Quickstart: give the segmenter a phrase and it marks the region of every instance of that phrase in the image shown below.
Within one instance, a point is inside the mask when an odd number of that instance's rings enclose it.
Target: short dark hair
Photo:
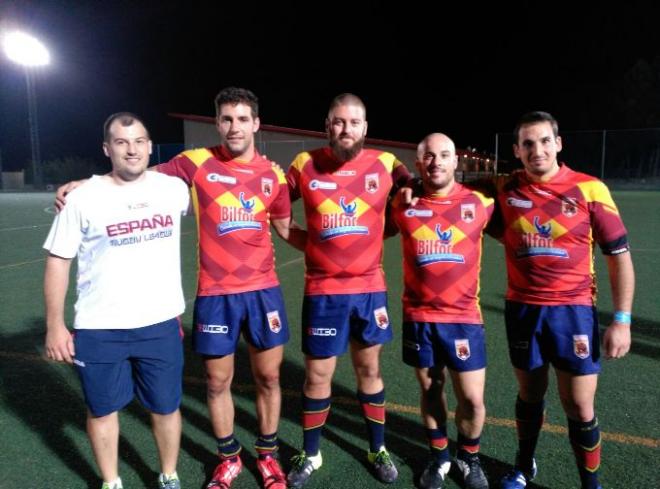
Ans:
[[[342,93],[333,98],[330,104],[328,111],[328,118],[330,114],[336,107],[344,105],[355,105],[361,107],[363,110],[366,118],[366,107],[363,101],[357,95],[350,93]]]
[[[257,96],[251,91],[245,88],[231,87],[225,87],[215,96],[215,102],[216,116],[220,115],[220,106],[227,104],[236,105],[240,103],[250,106],[253,118],[257,118],[259,110]]]
[[[110,128],[113,123],[118,120],[122,127],[127,127],[133,125],[136,121],[143,125],[147,133],[148,138],[149,134],[147,127],[141,118],[134,114],[130,112],[118,112],[109,116],[106,120],[103,126],[103,137],[104,142],[109,142],[110,138]]]
[[[542,122],[549,122],[552,128],[555,139],[558,137],[558,122],[550,113],[542,111],[532,111],[521,116],[516,125],[513,132],[513,139],[514,144],[518,144],[519,133],[522,126],[534,124]]]

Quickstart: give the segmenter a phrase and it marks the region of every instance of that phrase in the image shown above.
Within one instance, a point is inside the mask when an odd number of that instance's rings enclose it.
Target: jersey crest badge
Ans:
[[[273,189],[273,180],[268,178],[261,178],[261,188],[262,192],[266,197],[270,197],[272,195]]]
[[[476,210],[475,204],[461,204],[461,220],[464,222],[469,223],[473,222],[475,218]]]
[[[365,177],[365,190],[370,193],[376,193],[379,188],[379,175],[376,173],[372,174],[367,174]]]
[[[276,310],[274,311],[267,312],[267,318],[269,327],[271,331],[275,333],[279,333],[281,329],[281,321],[279,316],[279,312]]]
[[[455,340],[454,339],[456,357],[461,360],[465,361],[469,359],[471,355],[469,340],[467,339],[459,339]]]

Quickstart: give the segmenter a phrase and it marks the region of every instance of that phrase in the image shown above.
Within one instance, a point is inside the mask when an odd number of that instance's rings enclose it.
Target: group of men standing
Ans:
[[[193,324],[193,348],[203,357],[207,378],[207,403],[220,459],[207,488],[229,488],[242,469],[241,446],[234,434],[234,409],[231,394],[235,352],[241,332],[247,343],[256,390],[258,468],[267,489],[303,486],[322,463],[319,439],[331,407],[331,383],[337,361],[349,348],[369,440],[367,459],[379,481],[392,483],[399,474],[385,446],[385,390],[378,362],[383,344],[392,339],[382,261],[383,235],[401,233],[404,262],[403,360],[414,368],[421,390],[421,410],[431,453],[419,481],[422,488],[441,488],[451,465],[448,448],[445,380],[451,377],[458,404],[456,465],[469,488],[489,487],[478,456],[485,415],[484,394],[486,358],[484,330],[478,297],[483,232],[487,230],[505,244],[509,279],[506,308],[507,337],[519,387],[516,409],[519,449],[514,469],[501,482],[502,488],[523,488],[536,474],[534,451],[543,420],[549,365],[553,364],[583,487],[596,489],[601,439],[593,408],[599,362],[598,327],[594,310],[593,242],[598,242],[607,258],[615,308],[614,320],[603,339],[606,356],[617,358],[627,353],[634,279],[625,229],[607,189],[599,180],[573,171],[556,159],[561,147],[556,121],[546,112],[527,113],[515,130],[514,152],[525,165],[493,195],[456,183],[457,156],[453,142],[444,134],[432,133],[418,145],[416,166],[421,179],[421,192],[411,200],[408,169],[390,153],[362,147],[367,133],[366,107],[356,95],[342,93],[331,102],[326,121],[329,146],[298,155],[286,173],[256,152],[254,135],[259,129],[258,100],[248,89],[224,88],[216,98],[216,125],[222,141],[220,146],[188,151],[146,172],[151,143],[145,125],[132,113],[115,114],[106,121],[103,149],[112,162],[111,174],[93,178],[69,195],[48,236],[45,285],[47,316],[46,352],[50,358],[74,363],[80,376],[88,410],[88,432],[106,489],[122,489],[117,467],[118,413],[135,395],[152,414],[153,429],[161,461],[160,488],[180,488],[176,467],[181,427],[180,416],[182,349],[177,318],[183,311],[178,242],[180,218],[189,204],[183,181],[189,187],[198,227],[199,273]],[[302,404],[303,447],[286,476],[277,457],[281,397],[279,377],[289,325],[274,265],[270,224],[282,239],[305,253],[305,291],[302,318],[305,376]],[[70,262],[77,254],[79,270],[74,338],[64,324],[64,302]],[[301,198],[306,222],[305,230],[291,219],[291,201]],[[153,293],[153,269],[158,268],[159,291]]]

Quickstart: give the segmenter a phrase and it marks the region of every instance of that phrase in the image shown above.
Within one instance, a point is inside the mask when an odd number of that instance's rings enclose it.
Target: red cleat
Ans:
[[[233,481],[240,473],[242,469],[242,460],[237,456],[231,459],[224,459],[215,469],[211,480],[206,487],[209,489],[229,489]]]
[[[263,478],[263,485],[264,489],[286,489],[287,486],[286,481],[286,477],[279,464],[276,458],[272,456],[268,456],[257,460],[257,467]]]

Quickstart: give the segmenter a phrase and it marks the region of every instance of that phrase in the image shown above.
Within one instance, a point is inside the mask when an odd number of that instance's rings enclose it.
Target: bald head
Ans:
[[[446,195],[452,188],[454,184],[454,175],[457,165],[457,160],[455,146],[452,140],[444,134],[440,133],[432,133],[425,137],[419,144],[417,148],[417,159],[416,163],[417,169],[423,182],[425,193]]]
[[[446,135],[442,133],[431,133],[424,138],[418,145],[416,155],[418,160],[422,159],[424,154],[429,146],[434,147],[443,146],[451,150],[451,152],[455,154],[455,146],[453,141]]]

